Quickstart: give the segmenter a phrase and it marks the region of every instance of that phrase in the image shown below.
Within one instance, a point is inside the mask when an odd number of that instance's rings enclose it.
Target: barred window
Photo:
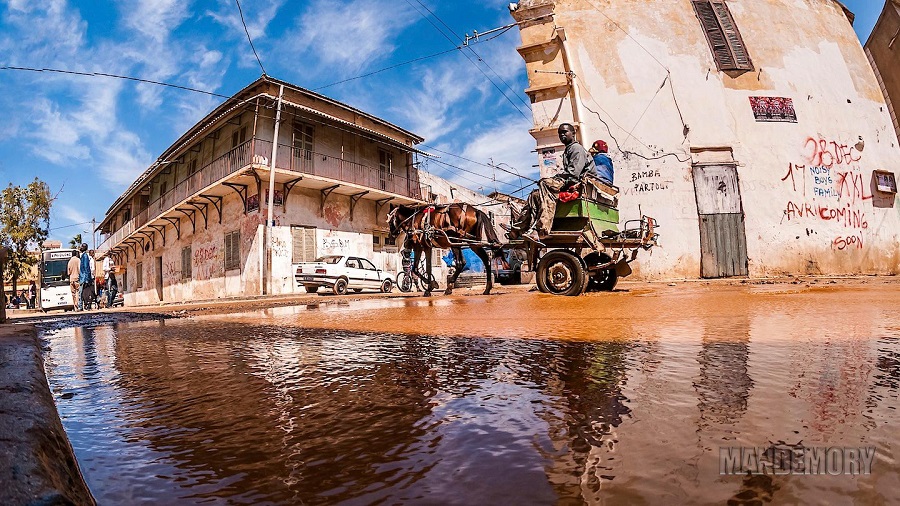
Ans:
[[[135,286],[140,289],[143,285],[143,267],[141,262],[136,263],[135,276]]]
[[[693,0],[693,6],[702,26],[719,70],[754,70],[753,65],[743,40],[727,5],[724,0]]]
[[[186,246],[188,247],[183,248],[181,253],[182,275],[182,279],[188,280],[192,278],[192,269],[191,271],[192,263],[191,264],[192,255],[191,246]]]
[[[240,231],[233,231],[225,235],[225,270],[232,270],[240,268]]]

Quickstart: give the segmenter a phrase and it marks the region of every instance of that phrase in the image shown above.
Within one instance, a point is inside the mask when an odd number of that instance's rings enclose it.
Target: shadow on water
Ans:
[[[743,299],[710,298],[682,296],[663,304],[649,296],[628,302],[588,297],[570,303],[565,321],[526,298],[513,316],[493,313],[490,299],[383,302],[291,308],[232,316],[110,324],[48,331],[47,369],[63,421],[89,484],[100,503],[204,503],[351,504],[432,502],[458,504],[726,502],[744,504],[779,499],[791,502],[830,494],[872,502],[897,500],[898,465],[889,450],[898,440],[889,423],[898,404],[900,337],[892,313],[869,307],[857,308],[866,326],[831,321],[827,329],[797,312],[809,302],[778,296],[748,304]],[[884,453],[873,476],[813,478],[717,475],[720,446],[761,446],[776,442],[875,446]],[[568,338],[466,337],[308,328],[343,321],[348,327],[381,320],[393,312],[402,329],[420,328],[435,315],[469,315],[460,326],[505,325],[506,332],[542,323],[544,329],[561,329]],[[578,320],[592,322],[594,329],[570,328]],[[500,336],[504,330],[486,326],[483,335]]]

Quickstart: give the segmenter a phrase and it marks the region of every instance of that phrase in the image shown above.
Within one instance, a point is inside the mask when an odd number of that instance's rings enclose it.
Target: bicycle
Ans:
[[[424,291],[425,288],[423,279],[426,275],[421,263],[416,270],[419,275],[417,276],[413,274],[412,258],[404,254],[402,262],[403,266],[403,270],[398,276],[397,281],[397,285],[400,291],[406,293],[413,291]],[[432,289],[439,289],[439,285],[434,276],[432,274],[430,278]]]

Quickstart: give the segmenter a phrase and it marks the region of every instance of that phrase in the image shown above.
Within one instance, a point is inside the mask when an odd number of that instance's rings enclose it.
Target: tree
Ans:
[[[28,254],[29,247],[36,248],[48,238],[50,210],[53,201],[49,187],[45,182],[36,178],[25,187],[10,185],[0,193],[0,245],[9,247],[9,254],[3,276],[11,281],[13,292],[17,289],[16,282],[20,275],[37,262],[37,258]]]
[[[72,248],[73,249],[78,249],[83,242],[82,235],[81,233],[80,233],[76,235],[70,240],[69,244]]]

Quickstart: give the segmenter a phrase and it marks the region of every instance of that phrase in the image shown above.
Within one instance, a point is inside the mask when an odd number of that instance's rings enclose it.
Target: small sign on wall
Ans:
[[[761,122],[786,122],[797,123],[797,118],[792,99],[783,97],[749,97],[750,102],[756,121]]]
[[[259,195],[255,194],[251,195],[247,198],[247,211],[250,212],[255,211],[259,209]]]
[[[276,206],[283,205],[284,199],[284,192],[281,190],[275,190],[274,193],[273,205]],[[270,201],[269,200],[269,191],[267,188],[266,193],[266,202]]]
[[[878,170],[872,171],[876,181],[876,187],[879,192],[890,193],[897,194],[897,185],[895,175],[891,172]]]

